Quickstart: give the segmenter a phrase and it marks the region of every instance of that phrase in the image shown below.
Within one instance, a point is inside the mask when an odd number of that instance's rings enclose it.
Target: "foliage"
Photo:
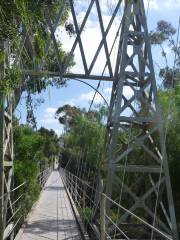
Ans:
[[[180,68],[179,70],[180,64],[180,43],[176,41],[174,37],[176,33],[176,29],[172,26],[172,24],[167,22],[163,20],[162,20],[157,23],[157,26],[155,30],[156,31],[151,31],[150,34],[151,43],[154,45],[160,46],[160,47],[162,51],[162,55],[166,62],[166,66],[165,67],[160,69],[159,75],[160,77],[163,81],[163,86],[166,88],[173,88],[178,84],[180,83]],[[165,46],[169,48],[174,55],[174,59],[173,66],[169,68],[165,49],[164,51]]]
[[[22,205],[22,209],[17,217],[23,214],[25,217],[31,208],[34,201],[38,198],[40,190],[40,186],[38,181],[38,177],[39,173],[53,163],[54,157],[59,155],[58,142],[58,138],[53,130],[48,130],[43,128],[36,132],[31,129],[28,125],[17,125],[14,129],[15,153],[15,163],[14,167],[15,175],[15,185],[17,186],[25,182],[26,182],[24,189],[20,189],[17,193],[17,197],[23,194],[23,198],[21,200],[20,204]]]
[[[1,77],[0,82],[0,89],[4,92],[8,92],[12,89],[14,89],[18,87],[20,87],[21,83],[22,77],[21,73],[18,68],[14,67],[12,68],[6,68],[5,71],[4,77]]]
[[[14,105],[14,109],[18,105],[22,92],[27,90],[26,108],[27,106],[27,123],[35,129],[36,129],[36,119],[33,111],[34,109],[32,93],[33,94],[37,92],[40,93],[49,86],[61,87],[65,85],[66,80],[59,77],[49,78],[48,74],[37,75],[33,76],[29,74],[25,74],[20,71],[27,70],[47,72],[50,71],[55,72],[59,72],[59,68],[57,59],[57,55],[53,45],[50,40],[51,40],[47,17],[47,12],[51,19],[51,23],[54,24],[59,13],[59,9],[63,8],[63,12],[60,24],[65,27],[65,29],[69,35],[69,29],[65,24],[68,18],[69,10],[69,4],[63,7],[64,1],[59,1],[55,0],[49,1],[42,0],[38,1],[32,0],[12,0],[8,1],[1,1],[0,4],[0,91],[6,93],[6,94],[15,89],[15,97],[16,101]],[[73,56],[63,50],[62,45],[58,39],[57,41],[58,49],[63,68],[63,73],[69,70],[74,64]],[[49,43],[49,49],[47,54],[47,47]]]
[[[173,90],[161,91],[159,93],[159,97],[162,109],[164,121],[165,121],[165,129],[167,133],[166,138],[166,144],[168,157],[170,172],[172,187],[176,211],[176,216],[179,223],[180,221],[180,206],[179,201],[180,197],[179,184],[180,162],[179,163],[180,148],[178,147],[180,144],[180,126],[179,122],[180,116],[180,86],[175,86],[177,87]]]
[[[1,68],[0,90],[7,93],[9,91],[23,86],[22,90],[28,89],[32,89],[32,92],[38,91],[39,92],[50,84],[51,85],[59,86],[64,85],[65,81],[57,77],[49,80],[47,76],[36,77],[20,74],[20,69],[40,70],[53,71],[58,71],[58,64],[56,58],[56,54],[52,43],[50,44],[49,53],[46,54],[47,45],[50,40],[50,36],[48,23],[46,17],[47,11],[51,19],[53,25],[56,20],[56,17],[62,7],[63,1],[56,1],[58,0],[48,1],[42,0],[38,1],[32,0],[33,1],[25,0],[12,0],[8,1],[0,1],[0,63],[2,66],[6,62],[6,73]],[[66,61],[66,67],[64,66],[64,72],[68,70],[68,68],[74,65],[73,56],[71,56],[62,49],[61,43],[57,40],[61,61],[65,63]],[[63,9],[63,14],[61,18],[61,24],[64,25],[68,18],[69,6],[68,4]],[[8,53],[6,47],[4,50],[4,43],[9,43]],[[69,32],[66,25],[65,29],[69,35]]]
[[[162,20],[158,22],[157,21],[157,26],[155,31],[151,31],[150,33],[151,43],[154,44],[161,44],[165,42],[165,41],[169,41],[171,40],[172,42],[172,38],[176,32],[176,29],[169,23],[163,20]]]
[[[14,130],[15,150],[15,163],[14,167],[15,175],[15,184],[18,185],[23,184],[21,183],[26,182],[26,193],[23,198],[22,202],[23,206],[27,206],[23,209],[23,214],[26,215],[30,209],[34,201],[37,199],[40,189],[39,185],[37,181],[37,176],[40,171],[39,167],[39,163],[43,154],[42,149],[43,143],[43,139],[40,135],[35,133],[27,126],[16,126]],[[20,194],[19,191],[18,194]]]
[[[89,222],[91,219],[93,215],[93,210],[87,207],[85,208],[79,208],[78,210],[82,218],[85,222]]]
[[[71,128],[74,126],[76,119],[76,117],[80,116],[84,116],[88,118],[89,120],[101,123],[104,119],[104,117],[107,117],[107,108],[103,105],[98,105],[96,106],[97,110],[94,110],[86,112],[86,109],[80,109],[79,107],[73,106],[67,104],[63,106],[58,108],[55,115],[58,120],[59,120],[60,124],[62,124],[66,125],[66,128]]]
[[[43,144],[43,152],[49,164],[53,162],[55,156],[58,156],[60,152],[59,141],[59,139],[55,132],[53,130],[49,130],[42,127],[38,130],[38,131],[43,138],[44,139]]]
[[[163,87],[165,88],[159,90],[159,98],[164,125],[166,141],[166,146],[168,158],[173,194],[175,206],[176,215],[178,223],[180,223],[180,206],[179,201],[180,195],[178,182],[179,182],[180,165],[179,158],[180,153],[179,149],[180,141],[180,127],[179,123],[180,115],[180,42],[177,42],[175,36],[176,30],[171,24],[163,20],[159,22],[158,21],[156,30],[150,33],[152,44],[160,46],[162,50],[162,55],[166,61],[166,66],[160,69],[159,75],[163,82]],[[164,50],[165,46],[169,48],[174,57],[173,67],[168,66],[168,61],[166,54]]]
[[[76,107],[72,107],[69,105],[65,105],[58,109],[55,115],[59,117],[59,122],[66,125],[67,132],[64,136],[64,147],[61,152],[63,165],[64,167],[70,160],[70,164],[68,164],[68,169],[73,172],[77,171],[78,166],[77,162],[80,157],[84,166],[84,171],[88,171],[88,169],[92,169],[97,170],[93,173],[97,172],[101,158],[101,156],[104,140],[104,128],[103,124],[99,120],[99,116],[96,111],[91,111],[90,116],[85,109],[81,109]]]

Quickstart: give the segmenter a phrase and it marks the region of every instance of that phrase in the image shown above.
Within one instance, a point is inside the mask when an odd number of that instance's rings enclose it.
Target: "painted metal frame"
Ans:
[[[12,204],[12,195],[11,191],[13,184],[13,164],[14,156],[13,141],[12,114],[12,110],[13,102],[12,93],[7,96],[3,95],[5,94],[0,94],[1,107],[0,118],[0,177],[1,175],[0,182],[0,239],[5,239],[2,237],[8,236],[10,232],[13,225],[13,219],[10,217],[14,215],[14,208]]]
[[[14,154],[13,133],[13,129],[12,125],[13,119],[13,92],[6,95],[4,93],[0,93],[0,239],[4,239],[10,232],[13,225],[13,218],[10,217],[14,215],[14,208],[12,202],[12,196],[11,191],[13,183],[13,166]],[[5,56],[5,60],[1,68],[1,76],[3,77],[4,73],[4,69],[8,66],[9,62],[9,56],[8,58],[10,47],[8,41],[2,43],[1,49],[4,51]]]
[[[117,55],[115,72],[113,73],[109,50],[107,44],[107,35],[110,30],[115,17],[121,5],[121,1],[118,1],[109,23],[105,30],[104,27],[100,5],[98,0],[91,0],[82,24],[78,26],[73,2],[69,0],[75,28],[76,36],[70,55],[73,54],[77,44],[79,44],[80,51],[84,68],[84,74],[72,73],[65,73],[61,71],[60,61],[58,51],[57,56],[61,77],[113,81],[113,86],[107,127],[106,140],[106,146],[108,162],[108,174],[106,194],[111,198],[113,191],[113,179],[117,178],[116,169],[121,170],[122,168],[122,173],[134,174],[138,173],[145,178],[149,178],[149,183],[145,183],[146,191],[139,197],[131,188],[131,182],[128,186],[118,175],[118,179],[121,189],[121,195],[126,194],[132,198],[133,204],[128,209],[134,213],[138,208],[143,209],[143,215],[139,217],[146,218],[153,225],[157,225],[160,229],[170,235],[177,240],[178,238],[175,213],[169,174],[163,129],[163,124],[157,98],[157,91],[151,50],[143,1],[125,1],[124,15],[122,20],[122,24]],[[84,28],[89,15],[91,12],[93,5],[96,5],[102,38],[94,57],[88,69],[86,58],[81,39],[81,34]],[[109,72],[109,76],[98,76],[90,75],[103,46],[105,51],[107,67]],[[133,137],[128,144],[125,149],[117,149],[118,141],[118,134],[125,131],[125,134],[130,131],[135,131],[138,127],[138,134]],[[129,156],[137,146],[143,150],[148,157],[148,161],[144,160],[143,164],[138,163],[134,164],[128,163]],[[169,209],[166,210],[158,191],[165,187]],[[129,87],[133,93],[129,100],[123,92],[124,87]],[[129,214],[125,213],[117,223],[128,223]],[[161,208],[164,216],[159,216],[156,209],[154,207],[154,203],[157,208]],[[46,14],[52,36],[52,27],[48,15]],[[127,109],[131,109],[131,117],[125,113]],[[57,50],[55,37],[53,35],[53,40],[56,51]],[[152,207],[146,205],[146,201],[151,202]],[[139,109],[135,107],[138,103]]]
[[[58,48],[55,32],[62,15],[63,8],[61,8],[54,23],[52,21],[50,17],[48,5],[45,12],[45,17],[49,26],[49,30],[56,54],[59,68],[59,72],[55,73],[47,72],[50,76],[56,76],[64,78],[77,78],[93,80],[113,81],[113,85],[108,120],[106,136],[106,144],[107,164],[106,168],[108,172],[106,194],[111,198],[114,193],[114,178],[119,182],[119,190],[122,200],[124,195],[132,199],[128,208],[131,212],[135,212],[139,209],[141,209],[139,217],[147,220],[150,224],[154,225],[171,236],[173,240],[178,240],[177,230],[174,206],[170,181],[162,119],[158,104],[156,84],[146,19],[143,1],[131,0],[126,0],[124,10],[117,54],[115,71],[113,72],[107,41],[107,37],[117,13],[121,6],[122,1],[118,1],[111,18],[106,28],[104,26],[99,0],[91,0],[83,20],[79,27],[73,1],[74,0],[64,1],[64,5],[69,3],[75,29],[76,37],[70,53],[70,57],[74,53],[76,46],[79,45],[80,52],[82,59],[84,70],[84,74],[74,73],[66,73],[66,69],[62,65]],[[0,195],[10,192],[13,167],[12,111],[12,96],[4,96],[1,94],[2,103],[0,115],[0,186]],[[98,18],[102,39],[93,58],[89,67],[87,61],[81,38],[82,33],[93,6],[95,6],[98,14]],[[101,50],[103,46],[106,58],[106,64],[109,74],[105,76],[91,74]],[[2,232],[4,231],[8,204],[11,206],[9,194],[0,202],[0,226],[2,226],[0,240],[3,239]],[[138,195],[134,190],[133,186],[134,182],[128,181],[125,177],[132,174],[138,174],[142,190],[141,195]],[[136,148],[140,149],[145,155],[144,161],[132,163],[132,155]],[[40,76],[45,73],[41,70],[43,64],[43,60],[38,72],[31,70],[23,70],[27,76]],[[131,220],[128,212],[120,217],[118,224],[126,223],[127,226],[131,226]],[[127,142],[123,142],[120,149],[119,144],[118,135],[126,136]],[[127,98],[123,91],[126,87],[130,88],[131,94],[130,98]],[[167,210],[163,202],[165,196],[167,200],[168,209]],[[113,232],[113,228],[109,225],[109,233]],[[158,213],[160,207],[164,216]],[[47,46],[47,55],[50,44],[48,41]],[[121,175],[117,174],[117,169],[123,173]],[[127,114],[127,108],[132,114]],[[161,195],[163,190],[165,195]],[[154,207],[158,207],[158,212]]]
[[[168,234],[174,239],[178,239],[174,205],[173,201],[165,143],[165,138],[163,128],[163,124],[157,98],[157,91],[150,43],[143,1],[126,1],[119,45],[119,50],[117,57],[116,67],[111,99],[106,139],[106,146],[108,158],[108,182],[106,192],[108,196],[112,196],[113,192],[113,182],[115,178],[119,183],[121,193],[120,200],[123,205],[123,195],[132,199],[128,207],[131,212],[139,212],[139,217],[146,220]],[[127,223],[133,223],[132,219],[128,219],[130,213],[125,213],[118,219],[118,224]],[[121,148],[118,148],[118,133],[125,137],[129,140],[124,142]],[[140,157],[135,161],[132,154],[138,150],[141,154],[144,153],[143,165]],[[132,186],[136,180],[135,176],[142,179],[139,187],[137,182],[136,187],[139,192],[137,193]],[[126,85],[131,91],[131,95],[128,100],[123,90]],[[164,216],[158,212],[161,207]],[[168,209],[165,209],[165,205],[168,201]],[[144,191],[139,194],[141,188],[145,190]],[[149,237],[154,236],[151,232]],[[121,174],[116,175],[120,170]],[[164,188],[164,194],[161,194]],[[129,115],[126,111],[130,111]]]

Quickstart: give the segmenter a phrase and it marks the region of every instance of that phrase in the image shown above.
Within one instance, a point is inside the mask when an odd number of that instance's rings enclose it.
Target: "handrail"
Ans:
[[[49,166],[48,168],[42,171],[38,174],[37,178],[39,181],[40,186],[43,187],[45,184],[47,180],[50,175],[51,172],[53,168],[53,166]]]
[[[14,224],[13,222],[15,218],[16,220],[15,216],[24,208],[21,203],[22,197],[23,197],[25,193],[20,193],[20,196],[17,196],[16,200],[14,200],[8,208],[8,209],[13,207],[13,211],[11,216],[10,217],[7,222],[7,228],[11,223],[13,224],[13,228],[9,231],[8,232],[6,236],[4,236],[5,238],[6,240],[8,236],[10,236],[13,231],[17,228],[18,224],[21,224],[20,221],[23,220],[24,215],[22,213],[21,215]],[[39,180],[39,184],[43,187],[49,176],[53,168],[54,167],[50,166],[49,167],[42,171],[37,175],[37,180]],[[21,188],[27,184],[29,183],[26,181],[24,182],[13,189],[3,194],[0,198],[1,199],[2,199],[6,196],[7,196],[13,192],[14,192]],[[18,203],[18,205],[16,209],[15,204]],[[20,202],[20,203],[17,202],[21,201]]]
[[[26,182],[24,182],[15,188],[5,193],[1,196],[0,195],[0,200],[7,195],[13,192],[14,192],[26,184],[28,183]]]
[[[82,188],[81,190],[79,186],[76,186],[76,191],[73,191],[73,184],[75,189],[75,185],[77,185],[77,181],[79,181],[82,185],[83,186],[85,185],[99,195],[99,198],[100,200],[102,196],[106,197],[104,198],[109,201],[117,207],[126,212],[137,220],[139,221],[150,229],[153,230],[162,237],[166,238],[164,239],[172,240],[172,238],[166,234],[150,224],[126,208],[120,204],[113,200],[105,194],[101,192],[97,191],[98,190],[88,184],[88,182],[81,179],[72,173],[66,170],[61,168],[62,174],[63,172],[62,176],[64,179],[65,184],[66,184],[68,189],[70,189],[71,194],[76,194],[77,189],[82,192]],[[106,214],[105,216],[116,228],[118,227],[118,230],[125,236],[123,232],[119,228],[116,223]],[[75,198],[79,197],[80,198],[81,196],[78,192],[76,196],[74,196]],[[86,193],[84,196],[84,197],[88,197]],[[127,239],[130,239],[127,237],[126,235]],[[74,180],[75,179],[77,180]],[[79,206],[79,203],[78,204]]]

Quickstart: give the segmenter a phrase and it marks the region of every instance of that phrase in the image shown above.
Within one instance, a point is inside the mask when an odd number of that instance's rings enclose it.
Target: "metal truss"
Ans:
[[[14,208],[12,202],[13,193],[11,191],[13,183],[13,163],[14,157],[13,134],[13,110],[14,96],[12,92],[7,94],[0,92],[0,240],[5,239],[11,235],[11,237],[13,236],[12,229],[14,224],[13,222],[14,212]],[[1,45],[1,49],[4,53],[5,58],[4,62],[1,66],[1,77],[3,77],[5,70],[9,63],[9,58],[10,46],[8,41],[6,41]]]
[[[7,96],[3,95],[5,94],[0,94],[0,101],[1,105],[0,110],[0,239],[4,239],[6,237],[11,233],[11,229],[13,228],[13,220],[14,210],[11,199],[12,196],[11,189],[13,183],[12,178],[13,180],[13,161],[14,157],[13,144],[13,138],[12,119],[12,115],[13,97],[11,93]]]
[[[48,6],[46,8],[45,15],[49,28],[50,36],[51,34],[51,39],[49,43],[47,43],[46,51],[48,56],[48,51],[52,41],[57,58],[57,62],[59,67],[59,72],[52,72],[47,69],[43,70],[43,64],[42,67],[39,71],[35,71],[30,69],[22,70],[26,76],[40,76],[47,75],[50,77],[59,77],[60,74],[64,78],[71,79],[76,78],[88,80],[92,80],[113,81],[114,77],[112,62],[111,58],[110,58],[112,50],[109,49],[107,41],[107,37],[111,29],[117,15],[120,10],[121,6],[121,1],[117,1],[117,3],[112,13],[112,15],[105,29],[100,4],[101,1],[97,0],[93,0],[89,1],[89,5],[87,9],[84,17],[81,24],[78,24],[78,21],[74,4],[72,0],[64,0],[64,4],[57,15],[55,23],[51,21],[50,14],[50,10]],[[58,23],[61,22],[65,5],[70,6],[70,14],[72,18],[75,34],[75,38],[72,44],[72,47],[69,52],[69,57],[64,64],[61,62],[60,55],[58,48],[58,43],[55,33],[57,29]],[[86,29],[86,25],[94,6],[97,12],[97,17],[99,24],[99,31],[101,32],[102,38],[100,42],[97,47],[97,49],[94,53],[94,56],[89,65],[87,62],[87,57],[84,48],[82,40],[82,34]],[[79,48],[79,52],[83,65],[83,73],[75,72],[68,72],[67,68],[69,60],[74,54],[74,53]],[[106,61],[104,68],[108,70],[105,76],[104,72],[101,74],[94,74],[93,69],[97,63],[97,60],[102,50],[105,53]],[[118,36],[112,36],[116,38]]]
[[[78,45],[83,65],[84,74],[74,73],[67,73],[60,60],[55,32],[48,11],[48,7],[45,14],[56,53],[59,67],[59,74],[63,77],[113,81],[113,85],[107,129],[106,140],[106,146],[108,162],[107,170],[108,168],[107,189],[106,194],[110,197],[114,196],[119,199],[120,203],[124,204],[129,211],[135,213],[140,217],[169,235],[174,239],[178,240],[174,206],[170,181],[163,128],[163,124],[158,104],[156,83],[153,65],[151,50],[143,1],[118,1],[115,7],[109,22],[105,29],[99,0],[91,0],[82,22],[79,26],[78,23],[73,1],[65,1],[70,7],[76,36],[70,52],[70,57],[73,53]],[[91,12],[93,7],[95,7],[102,37],[90,65],[87,64],[87,57],[85,53],[82,41],[82,35],[88,18]],[[115,69],[113,69],[112,62],[110,57],[111,53],[108,46],[107,37],[118,11],[123,3],[125,4],[123,18],[121,24],[121,31],[119,39]],[[105,67],[108,73],[105,75],[94,75],[92,71],[102,48],[104,49],[106,61]],[[118,225],[124,223],[130,231],[134,222],[127,211],[119,217]],[[146,233],[146,229],[139,235],[143,236],[154,237],[152,232]],[[124,92],[125,88],[130,94],[129,98]],[[53,77],[57,73],[50,73]],[[114,229],[110,227],[110,233]],[[125,202],[126,198],[130,201]]]
[[[158,104],[156,84],[149,37],[143,1],[134,1],[126,1],[117,57],[115,73],[115,78],[113,85],[108,121],[106,141],[107,152],[109,161],[108,166],[107,195],[111,196],[115,195],[120,203],[128,208],[130,212],[136,213],[140,217],[161,230],[174,239],[178,239],[174,207],[165,144],[165,137],[163,131],[163,124],[160,111]],[[118,225],[126,224],[130,236],[133,231],[133,224],[137,227],[138,223],[129,215],[131,214],[127,212],[119,215]],[[153,234],[145,229],[140,232],[141,234],[136,231],[136,238],[141,239],[140,236],[150,239]],[[129,97],[124,93],[125,85],[129,92]],[[119,198],[117,192],[121,194]]]
[[[118,1],[106,27],[103,18],[103,14],[100,0],[90,0],[88,6],[81,24],[78,23],[77,14],[75,10],[75,1],[71,0],[64,0],[54,21],[51,20],[48,4],[46,7],[45,14],[45,18],[48,24],[51,37],[51,41],[47,43],[46,50],[47,56],[50,45],[53,44],[56,55],[59,68],[59,72],[51,72],[47,69],[43,69],[43,59],[41,65],[34,72],[34,69],[22,69],[26,77],[48,75],[52,77],[75,78],[94,80],[112,81],[113,85],[107,129],[106,138],[106,144],[107,164],[102,168],[107,173],[107,185],[106,194],[116,200],[130,211],[170,236],[175,240],[178,240],[176,221],[165,146],[165,139],[163,131],[163,125],[157,99],[157,91],[150,44],[143,1],[133,0]],[[12,114],[12,96],[7,96],[1,95],[2,103],[0,117],[0,156],[0,195],[10,192],[13,166]],[[57,26],[62,21],[64,8],[67,4],[70,8],[70,12],[73,21],[75,36],[69,56],[71,57],[78,46],[83,65],[83,73],[73,72],[67,72],[68,58],[66,63],[61,62],[56,35]],[[95,8],[99,25],[99,30],[102,37],[92,59],[89,65],[87,59],[86,52],[83,45],[82,35],[89,17],[94,8]],[[111,50],[108,44],[108,36],[118,12],[123,5],[125,7],[120,29],[120,38],[118,33],[114,38],[119,40],[115,70],[113,67],[111,55]],[[118,212],[118,219],[117,224],[130,234],[130,238],[138,224],[128,212],[122,214]],[[7,216],[7,206],[9,205],[12,213],[11,202],[9,193],[0,202],[0,221],[1,233],[0,240],[2,239],[2,233],[6,225]],[[105,57],[105,64],[106,74],[94,74],[93,69],[96,64],[101,51],[104,51]],[[153,232],[147,233],[146,228],[140,232],[136,232],[135,239],[140,239],[145,236],[153,239]],[[114,233],[113,227],[109,225],[109,235]],[[129,96],[123,91],[128,90]]]

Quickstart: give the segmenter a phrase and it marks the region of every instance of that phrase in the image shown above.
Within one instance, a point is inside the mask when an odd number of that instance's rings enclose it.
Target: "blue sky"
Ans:
[[[39,106],[35,112],[38,124],[38,127],[43,126],[49,129],[54,129],[59,134],[62,132],[63,128],[54,117],[54,113],[58,107],[68,103],[69,104],[88,108],[89,103],[93,96],[93,90],[89,87],[73,80],[68,81],[67,87],[59,88],[61,89],[49,88],[40,95],[46,101]],[[170,22],[177,28],[180,14],[180,0],[150,0],[150,5],[148,15],[148,26],[149,30],[154,29],[158,21],[163,19]],[[88,20],[82,35],[82,40],[86,55],[89,60],[91,61],[102,35],[101,34],[97,20],[97,13],[94,7],[93,11]],[[100,0],[101,8],[103,11],[103,17],[105,24],[105,28],[109,20],[113,7],[113,3],[117,3],[117,0]],[[56,32],[57,37],[61,39],[64,49],[70,50],[74,38],[70,38],[61,28]],[[78,14],[78,23],[81,23],[86,10],[88,1],[80,0],[76,0],[76,10]],[[20,119],[20,123],[25,123],[26,119],[25,102],[24,100],[25,94],[24,94],[18,107],[16,112],[19,119]],[[157,62],[160,66],[164,66],[164,60],[161,55],[161,50],[153,47],[153,56],[156,73],[158,73],[158,68],[156,64]],[[104,65],[105,57],[103,50],[92,72],[100,74]],[[100,87],[100,92],[104,95],[108,102],[110,98],[111,83],[107,83],[103,82]],[[108,38],[109,45],[110,45],[117,30],[122,13],[121,11],[116,19]],[[78,73],[82,73],[82,63],[78,49],[75,52],[75,60],[77,64],[71,71]],[[173,57],[165,46],[170,66],[173,62]],[[95,103],[102,103],[103,101],[100,96],[96,96]],[[91,84],[96,87],[97,82],[91,80]],[[126,95],[131,94],[129,90],[125,88]],[[145,0],[145,8],[147,9],[148,0]],[[112,52],[112,63],[114,60]],[[108,5],[111,1],[112,5]]]

